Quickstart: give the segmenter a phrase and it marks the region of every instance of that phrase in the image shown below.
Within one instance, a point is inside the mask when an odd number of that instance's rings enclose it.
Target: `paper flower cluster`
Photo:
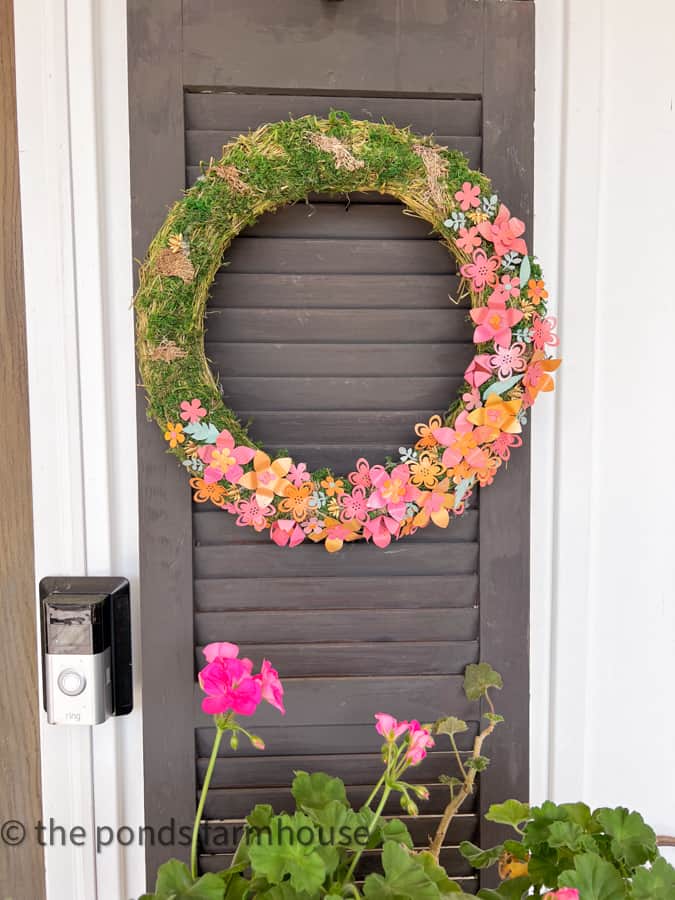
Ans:
[[[429,421],[414,425],[416,441],[399,449],[399,458],[373,464],[362,457],[346,476],[336,477],[326,469],[314,476],[305,464],[286,457],[273,459],[261,449],[239,445],[228,430],[219,430],[208,421],[208,413],[198,398],[185,398],[173,422],[166,422],[165,437],[171,448],[183,450],[196,502],[211,502],[235,515],[237,525],[269,531],[272,542],[282,547],[295,547],[305,541],[322,542],[330,553],[340,550],[344,544],[363,538],[381,548],[430,524],[446,529],[452,518],[462,514],[476,485],[489,486],[513,449],[522,445],[521,431],[528,411],[540,393],[553,390],[552,373],[561,362],[547,355],[556,344],[555,319],[546,315],[547,293],[537,261],[527,255],[523,225],[495,195],[486,196],[467,180],[455,194],[456,207],[443,225],[447,242],[460,261],[460,273],[473,305],[470,311],[476,354],[466,370],[460,396],[445,415],[433,415]]]

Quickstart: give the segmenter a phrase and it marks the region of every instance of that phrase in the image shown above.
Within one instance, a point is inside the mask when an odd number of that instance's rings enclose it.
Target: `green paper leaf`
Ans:
[[[528,804],[512,799],[510,799],[500,804],[492,804],[485,816],[486,820],[500,824],[509,825],[516,829],[524,822],[528,820],[530,816],[530,808]]]
[[[213,444],[220,433],[217,427],[211,423],[203,422],[196,422],[184,426],[183,431],[190,436],[196,441]]]
[[[426,872],[422,863],[405,849],[392,841],[387,841],[383,846],[382,860],[385,876],[376,873],[367,876],[364,883],[363,896],[369,900],[416,900],[439,900],[440,894],[439,889]]]
[[[318,772],[310,774],[303,771],[296,771],[291,790],[298,807],[307,810],[315,810],[323,808],[332,801],[339,801],[343,806],[348,806],[344,783],[338,778],[333,778],[322,772]]]
[[[519,280],[521,289],[525,287],[530,279],[531,271],[531,266],[529,256],[524,255],[521,262],[519,274]]]
[[[502,380],[498,380],[491,384],[484,390],[482,395],[484,400],[493,394],[500,396],[506,393],[517,384],[523,378],[523,374],[518,374]]]
[[[504,686],[501,676],[487,663],[479,663],[466,666],[464,678],[464,690],[466,695],[469,700],[475,701],[481,698],[489,688],[495,688],[500,689]]]
[[[605,832],[612,838],[611,849],[615,857],[621,860],[632,869],[657,857],[656,836],[654,832],[644,821],[641,815],[622,807],[614,808],[602,808],[595,811],[593,817],[602,827]]]
[[[469,841],[462,841],[459,846],[460,853],[469,861],[473,868],[480,869],[486,868],[493,865],[498,861],[504,850],[503,844],[484,850]]]
[[[454,716],[449,716],[444,718],[437,720],[433,729],[436,734],[443,734],[451,736],[468,731],[468,726],[466,722]]]
[[[584,900],[625,900],[628,896],[626,885],[624,881],[612,864],[593,853],[586,853],[575,857],[573,870],[567,870],[562,873],[558,881],[558,886],[576,888]]]
[[[149,895],[157,900],[223,900],[224,890],[224,884],[223,879],[213,873],[209,873],[194,881],[186,865],[177,860],[173,859],[159,867],[154,895]]]
[[[643,867],[638,869],[633,876],[632,885],[632,900],[673,900],[675,896],[675,868],[660,856],[653,864],[650,869]]]

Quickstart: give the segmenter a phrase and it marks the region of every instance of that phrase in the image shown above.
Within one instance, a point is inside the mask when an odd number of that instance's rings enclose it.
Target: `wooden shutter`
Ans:
[[[164,452],[155,426],[144,423],[142,396],[139,403],[146,806],[149,824],[190,823],[213,733],[193,685],[194,666],[203,663],[199,647],[212,640],[234,640],[257,662],[270,657],[286,679],[288,716],[261,709],[254,728],[267,742],[267,752],[222,750],[205,813],[208,822],[235,824],[259,801],[289,808],[292,771],[321,769],[344,778],[354,803],[364,800],[381,767],[372,715],[381,710],[429,721],[446,712],[466,716],[476,729],[479,712],[463,699],[460,676],[466,664],[484,658],[503,671],[507,684],[501,704],[509,719],[489,750],[494,763],[451,832],[441,861],[470,889],[475,882],[455,846],[462,838],[490,840],[489,825],[479,826],[479,809],[506,796],[527,795],[528,455],[521,449],[500,477],[447,532],[430,528],[383,551],[360,542],[333,556],[314,544],[284,551],[217,510],[191,506],[185,475]],[[529,218],[532,131],[531,4],[522,0],[368,4],[305,2],[167,2],[160,12],[152,4],[133,0],[129,21],[135,256],[141,256],[168,203],[200,174],[200,162],[219,155],[222,143],[266,121],[341,108],[360,118],[393,121],[458,149],[493,176],[499,192],[523,218]],[[221,380],[225,401],[253,423],[250,432],[272,450],[284,448],[313,467],[325,463],[346,474],[360,455],[377,462],[412,442],[413,424],[445,408],[473,351],[466,307],[450,302],[458,284],[453,260],[429,234],[429,225],[405,214],[391,198],[365,195],[342,198],[320,196],[262,219],[232,244],[212,290],[207,322],[207,353]],[[437,776],[453,770],[450,755],[442,744],[414,774],[432,789],[422,817],[408,822],[420,846],[432,832],[447,795]],[[223,869],[231,849],[205,837],[199,859],[204,870]],[[177,848],[155,847],[148,850],[149,870]]]

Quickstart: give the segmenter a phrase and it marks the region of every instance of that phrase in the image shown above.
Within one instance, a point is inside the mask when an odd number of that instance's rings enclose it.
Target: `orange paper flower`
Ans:
[[[412,484],[418,487],[433,488],[438,482],[438,480],[444,469],[443,465],[433,458],[429,453],[423,452],[416,461],[412,461],[409,465],[411,475],[410,480]]]
[[[323,521],[324,527],[321,531],[309,534],[310,539],[315,542],[324,540],[326,550],[331,553],[336,552],[342,549],[344,543],[356,540],[360,537],[360,523],[354,519],[343,523],[336,519],[327,516]]]
[[[225,502],[228,496],[228,490],[226,486],[218,482],[208,483],[203,479],[198,477],[194,477],[189,480],[190,485],[195,491],[193,498],[195,502],[200,503],[211,502],[217,506],[222,506]]]
[[[469,421],[478,426],[489,426],[498,432],[521,433],[522,429],[518,416],[523,400],[517,399],[507,401],[493,393],[488,396],[485,406],[480,407],[468,414]]]
[[[276,494],[282,497],[290,484],[285,478],[292,463],[291,458],[278,458],[272,462],[269,456],[262,451],[256,451],[253,461],[254,470],[247,472],[239,479],[238,483],[249,490],[254,491],[258,505],[262,508],[270,504]]]
[[[324,489],[328,497],[338,496],[344,493],[344,481],[340,479],[338,481],[329,475],[327,478],[321,481],[321,485]]]
[[[419,438],[414,447],[419,450],[432,448],[437,446],[438,442],[432,433],[435,429],[440,428],[442,423],[440,415],[435,415],[430,418],[428,423],[419,423],[415,425],[415,432]]]
[[[183,433],[183,426],[180,424],[175,424],[171,422],[167,422],[164,437],[169,443],[170,448],[173,449],[185,441],[185,436]]]
[[[540,392],[551,392],[554,388],[554,383],[553,379],[549,373],[555,371],[560,365],[563,360],[559,359],[547,358],[543,350],[536,350],[533,354],[528,367],[523,378],[523,383],[526,389],[528,399],[531,405]]]
[[[301,522],[305,520],[309,511],[309,501],[314,489],[313,482],[306,482],[298,487],[288,483],[284,497],[279,504],[279,508],[281,512],[288,513],[292,515],[296,522]]]

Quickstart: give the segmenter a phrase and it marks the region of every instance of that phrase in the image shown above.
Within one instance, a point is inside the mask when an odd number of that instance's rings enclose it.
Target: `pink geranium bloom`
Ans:
[[[355,520],[362,524],[366,522],[368,518],[368,508],[366,495],[364,487],[354,487],[351,494],[345,492],[338,497],[338,501],[342,509],[339,517],[344,521]]]
[[[543,900],[579,900],[580,896],[578,890],[573,888],[562,888],[555,892],[549,892],[545,894]]]
[[[464,375],[465,379],[471,387],[478,388],[492,377],[492,373],[489,354],[477,354],[467,368]]]
[[[386,548],[391,542],[392,537],[398,532],[399,526],[399,522],[388,516],[384,515],[380,515],[366,521],[363,527],[364,537],[368,540],[372,539],[375,545],[382,549]]]
[[[261,684],[251,676],[252,664],[249,659],[243,659],[218,656],[199,672],[199,684],[207,695],[202,701],[202,710],[209,715],[232,713],[249,716],[254,713],[262,699]]]
[[[463,183],[461,190],[455,193],[455,198],[460,204],[461,210],[465,212],[472,208],[478,208],[480,205],[479,195],[480,197],[480,186],[474,185],[467,181]]]
[[[413,765],[417,765],[427,756],[427,749],[434,747],[434,741],[429,731],[421,727],[418,721],[414,720],[409,723],[409,746],[404,757]]]
[[[502,203],[497,216],[493,222],[485,221],[478,225],[479,232],[484,238],[494,244],[495,252],[501,257],[510,251],[525,255],[528,249],[525,242],[520,236],[525,232],[525,224],[517,218],[511,218],[509,209]]]
[[[191,401],[184,401],[180,404],[181,408],[180,418],[193,424],[199,422],[207,413],[206,409],[201,406],[201,402],[198,398]]]
[[[557,323],[556,317],[547,317],[543,318],[538,315],[534,315],[532,322],[532,328],[531,333],[534,345],[536,349],[540,350],[544,349],[546,345],[555,346],[559,344],[559,337],[553,333]]]
[[[492,256],[488,258],[484,250],[480,249],[476,249],[473,253],[471,262],[464,265],[460,268],[461,275],[471,281],[475,290],[480,291],[486,287],[495,283],[497,279],[496,272],[500,263],[498,256]]]
[[[253,678],[261,685],[261,697],[285,715],[285,710],[283,702],[284,690],[277,671],[266,658],[262,662],[261,672]]]
[[[478,230],[476,226],[472,226],[468,228],[460,228],[456,242],[458,248],[469,254],[471,254],[475,248],[479,247],[481,243],[481,238],[478,233]]]
[[[523,318],[522,311],[512,308],[507,308],[503,300],[493,293],[486,306],[472,308],[470,312],[471,317],[478,327],[475,329],[473,339],[475,343],[482,343],[492,340],[495,344],[507,347],[511,346],[511,328]]]
[[[208,483],[213,483],[225,478],[232,483],[236,483],[242,476],[244,472],[242,465],[250,462],[256,452],[253,448],[242,446],[236,447],[234,439],[229,430],[222,430],[217,438],[215,445],[210,444],[199,448],[198,455],[207,465],[203,475],[204,480]]]
[[[380,465],[373,466],[370,471],[370,476],[374,489],[368,500],[368,508],[373,509],[386,509],[388,515],[398,522],[405,518],[407,503],[415,500],[418,495],[417,489],[409,483],[410,471],[407,465],[401,463],[389,473]]]
[[[271,506],[260,507],[254,495],[247,500],[243,500],[237,501],[234,505],[237,516],[236,523],[239,527],[247,526],[251,526],[257,531],[263,531],[267,526],[267,517],[272,516],[275,509]]]
[[[273,542],[279,546],[283,547],[288,546],[292,548],[303,542],[305,538],[305,533],[298,523],[291,519],[279,519],[272,523],[270,531],[270,536]]]
[[[509,347],[498,346],[494,355],[490,356],[490,363],[497,371],[500,378],[503,379],[509,378],[514,372],[518,373],[526,371],[527,361],[524,356],[525,350],[525,344],[520,342],[515,342]]]
[[[365,458],[359,458],[356,463],[356,471],[352,472],[348,475],[348,479],[352,485],[364,488],[365,489],[370,488],[372,485],[370,474],[370,466],[368,462]]]
[[[287,478],[295,487],[300,487],[305,482],[310,481],[310,475],[307,469],[306,463],[302,462],[300,463],[291,465],[288,473]]]
[[[501,432],[492,444],[492,451],[503,460],[507,462],[510,458],[510,448],[516,448],[522,446],[523,441],[520,435],[505,432]]]
[[[239,653],[239,647],[235,644],[227,642],[214,642],[205,646],[202,651],[204,656],[209,663],[213,661],[217,658],[236,658]]]
[[[398,721],[391,715],[384,713],[378,713],[374,715],[377,722],[375,727],[377,732],[391,743],[408,730],[409,724],[407,721]]]

